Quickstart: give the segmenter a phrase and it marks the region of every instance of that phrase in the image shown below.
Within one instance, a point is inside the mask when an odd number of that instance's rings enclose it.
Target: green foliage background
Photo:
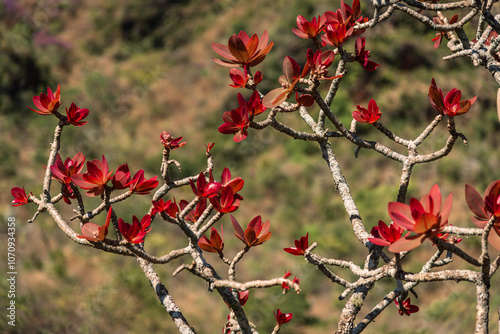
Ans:
[[[320,254],[362,263],[366,252],[357,243],[316,143],[293,141],[274,131],[250,131],[250,137],[239,145],[216,131],[223,112],[236,106],[236,90],[229,87],[228,70],[213,64],[211,42],[226,43],[230,35],[240,30],[261,35],[266,29],[276,45],[258,69],[264,72],[263,91],[277,87],[283,58],[288,54],[303,64],[308,42],[297,38],[291,31],[298,13],[308,18],[339,7],[341,1],[167,1],[35,1],[0,2],[0,134],[1,216],[17,218],[17,332],[22,333],[112,333],[175,332],[174,327],[134,260],[73,245],[44,214],[32,225],[25,223],[35,211],[34,207],[11,208],[10,188],[24,185],[27,191],[39,194],[55,118],[39,116],[28,109],[32,96],[60,83],[64,108],[73,103],[90,110],[89,123],[82,128],[65,128],[61,156],[66,157],[81,151],[91,160],[105,155],[112,169],[126,161],[134,171],[144,167],[148,176],[158,175],[162,149],[158,136],[164,129],[189,142],[172,156],[182,164],[182,171],[173,173],[179,177],[196,174],[204,168],[204,144],[215,141],[214,152],[216,176],[227,166],[246,181],[242,194],[245,199],[235,216],[244,225],[258,213],[271,222],[273,237],[262,246],[255,248],[238,267],[239,280],[262,279],[281,276],[286,269],[300,278],[303,293],[282,295],[279,288],[251,292],[246,311],[262,333],[270,332],[275,323],[272,311],[278,308],[294,314],[293,322],[283,327],[282,333],[330,333],[335,327],[343,303],[336,298],[343,292],[301,259],[281,251],[307,232]],[[409,196],[420,197],[436,182],[445,194],[455,194],[451,222],[458,226],[472,226],[462,191],[466,182],[481,190],[498,177],[498,129],[494,102],[497,86],[486,70],[473,68],[468,60],[441,61],[446,48],[432,49],[434,33],[398,12],[389,21],[366,33],[371,59],[382,65],[371,74],[352,63],[332,108],[347,125],[356,106],[375,98],[383,113],[381,121],[400,135],[414,138],[436,114],[426,99],[431,77],[444,89],[459,88],[466,99],[478,94],[478,100],[469,113],[457,119],[457,129],[467,135],[470,145],[457,144],[450,156],[438,162],[416,167]],[[449,282],[418,286],[420,313],[401,318],[393,305],[365,332],[408,333],[471,332],[474,321],[474,286]],[[333,138],[334,148],[368,229],[380,219],[388,221],[387,202],[395,200],[399,179],[398,165],[372,152],[362,151],[355,160],[352,145]],[[184,272],[172,279],[170,273],[183,263],[182,259],[155,268],[192,325],[204,333],[220,332],[228,311],[218,296],[197,279]],[[183,245],[182,235],[166,223],[155,220],[146,248],[158,256]],[[134,205],[122,203],[114,207],[125,220],[147,213],[149,197],[135,197]],[[361,313],[370,310],[386,292],[395,287],[389,279],[378,284]],[[416,270],[433,250],[429,242],[407,260],[405,269]],[[222,221],[226,228],[226,247],[229,257],[242,249],[226,217]],[[430,151],[442,147],[447,135],[444,124],[421,149]],[[492,331],[498,326],[494,316],[500,302],[494,280],[492,292]],[[306,129],[296,115],[281,115],[280,120],[299,129]],[[460,245],[477,255],[478,240],[467,239]],[[369,139],[381,139],[371,128],[359,126],[359,131]],[[192,195],[189,189],[173,193],[178,200]],[[215,256],[207,255],[221,274],[225,271]],[[2,319],[0,332],[13,332]],[[367,3],[362,8],[367,16],[373,11]],[[68,218],[72,211],[61,205]],[[6,280],[1,279],[0,286],[7,289]],[[6,233],[6,224],[1,224],[0,231]],[[0,303],[8,302],[2,292]],[[455,266],[465,266],[459,259]]]

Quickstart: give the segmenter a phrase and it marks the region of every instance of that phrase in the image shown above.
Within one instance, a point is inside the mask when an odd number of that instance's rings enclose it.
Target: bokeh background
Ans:
[[[228,69],[213,64],[211,42],[226,43],[232,34],[243,30],[261,35],[266,29],[275,45],[258,69],[264,73],[263,92],[277,87],[283,58],[288,54],[303,65],[308,42],[296,37],[291,31],[298,14],[309,18],[340,7],[340,1],[283,0],[273,1],[214,1],[124,0],[119,2],[90,0],[4,0],[0,2],[0,170],[0,204],[2,240],[6,240],[6,217],[16,217],[17,257],[17,324],[14,331],[1,316],[0,333],[173,333],[177,331],[134,260],[74,245],[44,213],[32,224],[25,223],[35,212],[34,206],[11,208],[10,188],[21,186],[38,195],[56,119],[31,112],[32,96],[61,84],[63,108],[73,103],[90,110],[87,126],[64,128],[61,157],[83,152],[89,161],[105,155],[112,169],[127,161],[133,171],[144,168],[148,177],[159,175],[162,148],[158,136],[163,129],[183,138],[189,143],[171,156],[182,165],[182,171],[172,171],[175,178],[197,174],[205,167],[204,144],[215,141],[215,176],[225,167],[246,180],[242,205],[234,215],[244,225],[257,214],[271,221],[272,239],[251,251],[238,266],[238,281],[280,277],[287,269],[300,278],[303,293],[282,295],[280,288],[251,292],[245,310],[262,333],[271,332],[275,322],[272,311],[278,308],[294,314],[293,321],[282,328],[283,333],[332,333],[344,303],[337,300],[343,289],[331,283],[301,259],[282,251],[308,231],[310,242],[319,242],[317,253],[362,264],[366,253],[356,240],[317,144],[292,140],[272,130],[252,131],[246,140],[238,144],[216,130],[222,122],[222,113],[237,106],[236,89],[229,87]],[[365,33],[372,60],[382,65],[375,72],[367,73],[357,64],[351,64],[332,108],[347,125],[356,106],[375,98],[383,113],[381,122],[401,136],[414,138],[436,114],[426,98],[432,77],[442,89],[460,88],[465,99],[478,94],[478,100],[469,113],[456,119],[457,129],[466,135],[470,144],[457,143],[450,156],[435,163],[416,166],[408,195],[419,198],[437,182],[444,194],[453,193],[454,203],[450,222],[457,226],[473,226],[464,198],[464,184],[469,183],[482,192],[491,181],[499,178],[499,126],[495,104],[497,85],[486,70],[473,67],[466,58],[445,62],[446,48],[433,49],[434,32],[398,12],[390,20]],[[409,333],[472,333],[475,316],[475,288],[469,283],[444,282],[417,286],[418,299],[411,298],[421,311],[401,318],[392,304],[365,333]],[[334,139],[333,145],[368,230],[380,219],[388,222],[387,203],[395,200],[399,181],[399,164],[363,149],[355,160],[353,145]],[[173,278],[171,274],[186,259],[155,267],[191,325],[203,333],[221,332],[228,310],[217,294],[209,292],[203,282],[185,271]],[[148,237],[147,250],[159,256],[186,243],[180,232],[158,219]],[[113,208],[128,222],[132,215],[141,216],[148,211],[150,196],[138,196]],[[428,242],[405,260],[405,270],[418,270],[434,249]],[[384,294],[396,287],[392,280],[383,280],[374,289],[361,313],[369,311]],[[242,243],[233,236],[228,216],[222,220],[228,258],[240,251]],[[448,132],[443,123],[421,148],[422,153],[442,148]],[[500,303],[497,277],[492,284],[491,331],[499,327],[496,314]],[[296,114],[282,114],[278,119],[298,129],[307,130]],[[470,237],[459,244],[474,255],[479,254],[479,240]],[[370,127],[359,126],[359,132],[368,138],[385,140]],[[193,196],[189,189],[178,189],[173,194],[177,200]],[[226,270],[214,254],[206,255],[221,274]],[[2,246],[0,262],[6,269],[6,247]],[[365,1],[362,6],[363,14],[371,15],[372,7]],[[451,267],[469,268],[459,258]],[[60,204],[67,217],[72,215],[70,207]],[[0,281],[1,291],[9,289],[5,278]],[[0,305],[8,303],[6,293],[1,293]],[[354,279],[346,270],[342,277]],[[105,217],[94,220],[100,225]]]

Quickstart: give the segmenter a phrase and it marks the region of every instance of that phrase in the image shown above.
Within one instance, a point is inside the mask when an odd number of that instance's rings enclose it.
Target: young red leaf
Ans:
[[[422,235],[407,236],[404,238],[402,238],[391,244],[388,248],[389,251],[393,253],[397,253],[404,252],[411,250],[421,245],[426,238],[426,234],[420,234]]]

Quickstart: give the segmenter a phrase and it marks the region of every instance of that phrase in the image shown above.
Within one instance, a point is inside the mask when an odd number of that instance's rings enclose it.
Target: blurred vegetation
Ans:
[[[112,170],[127,160],[133,172],[144,167],[148,176],[158,175],[161,158],[160,132],[166,130],[185,139],[189,144],[171,156],[182,164],[182,171],[172,171],[175,177],[197,174],[205,168],[204,144],[215,141],[214,155],[217,178],[225,166],[246,180],[242,205],[235,215],[242,225],[248,223],[257,213],[270,220],[273,236],[265,245],[253,249],[238,267],[238,278],[242,280],[281,276],[286,269],[301,279],[302,293],[282,295],[279,289],[252,291],[245,309],[262,332],[270,332],[275,322],[272,311],[278,308],[294,314],[293,322],[284,327],[282,333],[330,333],[336,324],[343,304],[336,298],[343,291],[299,259],[281,251],[307,232],[321,255],[358,261],[361,266],[366,252],[356,242],[326,166],[315,143],[293,141],[274,131],[251,131],[248,139],[238,145],[216,131],[223,112],[236,106],[236,91],[229,87],[228,70],[213,64],[211,42],[226,43],[230,35],[240,30],[261,35],[266,29],[276,45],[258,69],[264,72],[263,91],[277,87],[283,59],[288,54],[303,64],[308,43],[290,32],[298,13],[308,18],[339,7],[340,1],[213,1],[127,0],[117,2],[6,0],[0,4],[0,160],[2,216],[16,216],[18,253],[17,330],[24,333],[115,333],[174,332],[174,327],[134,260],[73,245],[44,214],[32,226],[25,223],[35,208],[10,208],[10,188],[20,185],[38,195],[55,119],[42,117],[28,110],[33,95],[61,85],[63,108],[74,103],[90,110],[89,123],[81,128],[65,128],[61,157],[83,152],[89,161],[105,154]],[[457,129],[469,138],[469,146],[458,143],[449,158],[415,168],[409,196],[420,197],[438,182],[444,194],[453,192],[455,201],[451,221],[457,226],[472,226],[462,191],[466,182],[481,190],[498,177],[499,154],[495,151],[500,127],[495,110],[496,85],[486,70],[473,68],[467,60],[442,61],[446,48],[433,49],[433,32],[398,12],[387,22],[367,32],[367,48],[380,68],[369,74],[353,63],[331,108],[349,125],[352,110],[375,97],[383,113],[382,123],[405,138],[415,137],[436,114],[426,99],[431,77],[445,90],[458,87],[466,99],[478,94],[478,100],[469,113],[457,119]],[[392,305],[366,332],[409,333],[460,332],[473,326],[474,287],[449,282],[418,287],[420,312],[401,319]],[[399,165],[364,149],[355,160],[352,144],[333,138],[332,143],[368,229],[380,219],[388,221],[387,202],[395,200],[399,179]],[[184,272],[172,279],[171,272],[183,263],[182,259],[156,269],[191,324],[204,333],[220,332],[228,311],[216,293],[208,293],[204,283]],[[161,255],[184,243],[181,234],[163,222],[155,221],[147,246],[155,254]],[[121,203],[115,207],[120,217],[143,216],[147,211],[150,196],[137,197],[137,204]],[[381,281],[360,314],[369,310],[385,292],[395,287],[393,281]],[[443,124],[421,149],[429,152],[443,146],[447,133]],[[417,270],[433,249],[429,247],[409,255],[408,269]],[[240,250],[241,244],[233,235],[225,217],[227,257]],[[306,129],[296,115],[282,115],[278,118],[298,129]],[[368,138],[381,138],[373,129],[360,125],[357,130]],[[500,304],[498,293],[493,287],[492,318]],[[177,200],[191,196],[189,188],[174,192]],[[462,244],[473,253],[478,241],[466,239]],[[221,275],[225,269],[214,256],[207,255]],[[12,331],[1,321],[0,332]],[[372,7],[364,5],[363,9],[368,16]],[[73,213],[61,205],[68,217]]]

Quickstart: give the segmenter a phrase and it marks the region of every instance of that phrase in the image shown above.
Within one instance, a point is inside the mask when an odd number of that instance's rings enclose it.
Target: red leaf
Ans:
[[[234,228],[236,232],[235,235],[246,244],[245,235],[245,234],[241,227],[235,218],[231,215],[230,215],[232,222],[233,228]]]
[[[280,87],[272,90],[265,95],[262,101],[263,106],[267,108],[273,108],[279,105],[284,102],[287,98],[288,91],[284,88]]]
[[[390,202],[388,205],[389,214],[394,223],[395,224],[400,227],[407,230],[413,230],[414,224],[411,214],[411,210],[409,206],[403,203],[397,202]]]
[[[392,244],[388,247],[388,250],[393,253],[398,253],[408,251],[413,249],[417,247],[422,244],[426,237],[426,236],[427,235],[423,234],[422,235],[412,236],[408,236],[400,239]]]
[[[486,211],[484,210],[485,204],[484,200],[476,190],[471,186],[467,184],[466,183],[465,190],[465,198],[470,210],[473,212],[476,217],[484,219],[488,219],[488,215]]]
[[[495,249],[500,250],[500,237],[498,233],[496,228],[492,228],[490,231],[488,238],[488,241]]]
[[[230,39],[228,44],[229,50],[234,57],[240,62],[244,62],[248,60],[249,56],[246,45],[245,44],[236,34],[233,34]]]
[[[288,56],[284,58],[283,67],[283,72],[285,76],[286,80],[289,84],[293,84],[296,79],[300,76],[300,68],[297,62],[292,58]]]

